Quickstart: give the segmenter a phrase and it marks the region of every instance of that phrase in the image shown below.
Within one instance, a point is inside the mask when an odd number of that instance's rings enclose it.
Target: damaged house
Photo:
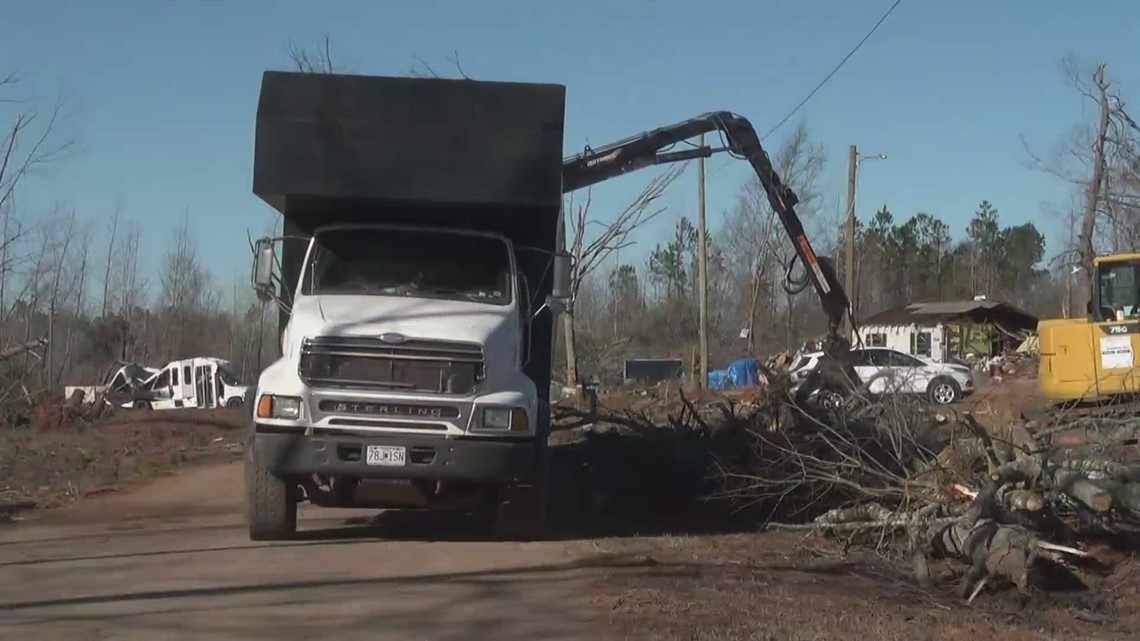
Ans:
[[[981,300],[914,303],[890,309],[861,320],[858,337],[866,347],[884,347],[941,362],[966,358],[971,355],[983,358],[1014,350],[1030,335],[1036,331],[1038,318],[1006,302]]]

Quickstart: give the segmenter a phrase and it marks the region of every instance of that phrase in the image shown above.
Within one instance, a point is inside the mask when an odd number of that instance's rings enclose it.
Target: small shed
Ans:
[[[993,355],[1008,349],[1016,349],[1026,337],[1036,330],[1038,318],[1006,302],[981,299],[968,301],[924,302],[910,304],[890,309],[861,320],[858,337],[864,345],[885,347],[943,362],[972,353],[976,355]]]
[[[625,359],[623,377],[627,381],[634,381],[645,384],[654,384],[667,380],[681,380],[683,376],[684,365],[682,359],[661,358],[657,359],[644,358]]]

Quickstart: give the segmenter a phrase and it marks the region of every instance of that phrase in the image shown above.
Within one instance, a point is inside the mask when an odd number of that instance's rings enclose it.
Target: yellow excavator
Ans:
[[[1080,401],[1099,402],[1140,394],[1140,368],[1135,356],[1140,350],[1140,253],[1109,255],[1093,258],[1092,299],[1088,302],[1086,318],[1040,320],[1038,327],[1040,355],[1038,385],[1042,394],[1051,401],[1064,402]]]

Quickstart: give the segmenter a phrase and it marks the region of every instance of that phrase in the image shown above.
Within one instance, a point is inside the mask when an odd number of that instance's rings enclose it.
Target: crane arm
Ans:
[[[782,182],[751,123],[744,117],[729,112],[719,111],[704,114],[675,124],[644,132],[599,148],[590,148],[563,160],[563,194],[650,166],[710,156],[715,153],[726,152],[749,162],[756,174],[772,209],[779,218],[795,250],[798,261],[806,267],[807,275],[819,296],[828,322],[828,336],[830,340],[839,339],[839,328],[846,313],[854,324],[847,295],[830,260],[825,257],[817,256],[809,241],[795,209],[798,199],[794,192]],[[721,148],[695,146],[677,151],[668,151],[674,146],[699,135],[718,131],[726,144]],[[787,266],[789,283],[792,264]]]

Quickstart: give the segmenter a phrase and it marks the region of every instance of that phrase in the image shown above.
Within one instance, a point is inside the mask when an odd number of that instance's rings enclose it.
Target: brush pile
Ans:
[[[1012,583],[1024,596],[1043,587],[1043,569],[1065,569],[1072,578],[1098,564],[1099,550],[1140,534],[1140,417],[1077,418],[983,426],[971,414],[931,409],[919,399],[853,397],[841,408],[826,411],[796,407],[778,383],[750,397],[693,403],[681,395],[679,404],[654,415],[648,411],[590,415],[561,407],[555,420],[577,422],[576,437],[593,450],[585,459],[595,484],[610,494],[653,492],[673,497],[675,506],[699,497],[737,513],[756,515],[765,527],[811,531],[842,538],[850,545],[870,545],[885,553],[910,556],[921,584],[935,582],[930,562],[944,558],[965,569],[959,588],[964,598],[973,599],[983,588]]]

